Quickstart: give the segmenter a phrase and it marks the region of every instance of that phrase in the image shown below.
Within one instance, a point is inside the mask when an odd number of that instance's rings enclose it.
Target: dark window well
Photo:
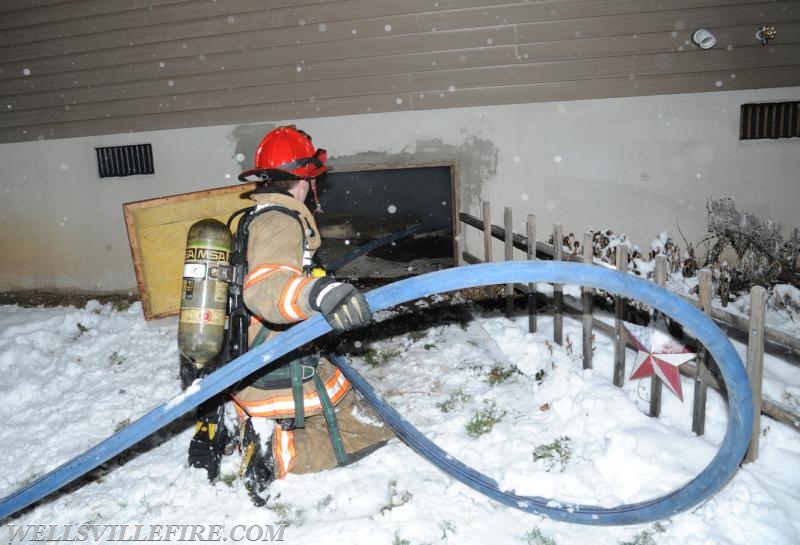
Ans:
[[[741,108],[740,131],[740,140],[761,139],[774,139],[800,137],[800,101],[780,102],[743,104]]]
[[[451,166],[425,166],[327,173],[319,182],[318,189],[324,212],[316,216],[323,242],[317,256],[322,264],[340,278],[379,279],[394,278],[418,274],[452,266],[456,263],[453,233],[454,193]]]
[[[111,177],[121,177],[135,175],[154,174],[153,154],[151,144],[134,145],[96,148],[99,178]]]

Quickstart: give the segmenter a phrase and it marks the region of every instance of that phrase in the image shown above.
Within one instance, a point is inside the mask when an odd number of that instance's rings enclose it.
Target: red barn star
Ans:
[[[679,371],[678,366],[695,358],[696,353],[690,353],[686,347],[672,337],[660,331],[654,329],[623,322],[623,326],[628,333],[630,339],[638,351],[630,379],[639,379],[654,375],[660,378],[679,399],[683,401]]]

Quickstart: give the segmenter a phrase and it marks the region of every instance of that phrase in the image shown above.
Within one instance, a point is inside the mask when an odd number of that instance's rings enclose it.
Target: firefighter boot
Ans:
[[[190,442],[188,454],[188,460],[191,467],[206,469],[209,480],[213,480],[218,476],[222,457],[225,452],[228,442],[229,434],[224,422],[224,403],[215,397],[198,407],[195,433]]]
[[[251,418],[246,418],[243,423],[241,444],[242,450],[242,461],[240,471],[240,475],[253,502],[257,506],[263,506],[269,498],[269,484],[275,480],[271,442],[262,443],[258,433],[254,429]]]

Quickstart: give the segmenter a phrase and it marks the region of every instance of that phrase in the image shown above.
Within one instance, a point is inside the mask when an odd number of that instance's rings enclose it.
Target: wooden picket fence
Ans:
[[[758,456],[761,413],[765,414],[800,431],[800,416],[762,396],[763,363],[765,351],[789,358],[792,363],[797,363],[800,352],[800,341],[780,332],[765,328],[766,290],[760,286],[752,287],[750,295],[750,315],[748,321],[712,306],[712,292],[711,271],[704,269],[699,272],[699,300],[688,299],[722,327],[726,333],[747,343],[747,369],[754,398],[754,420],[751,441],[744,461],[754,461]],[[574,261],[594,265],[592,233],[583,234],[583,255],[565,249],[562,244],[551,245],[537,240],[535,215],[527,215],[525,236],[513,232],[512,210],[506,206],[504,210],[504,227],[492,225],[490,202],[484,202],[482,206],[482,219],[462,212],[459,219],[463,223],[483,231],[484,255],[482,259],[466,251],[462,252],[462,259],[469,264],[493,261],[492,239],[504,240],[504,260],[514,260],[514,248],[522,250],[530,261],[539,258]],[[565,313],[580,314],[582,323],[582,355],[584,368],[592,368],[593,336],[595,329],[609,335],[615,340],[613,384],[622,387],[625,375],[625,357],[628,340],[623,328],[623,317],[627,303],[623,297],[616,295],[614,299],[614,326],[594,318],[592,289],[583,287],[580,306],[564,300],[562,285],[554,284],[552,302],[554,343],[563,344],[563,317]],[[703,345],[696,348],[695,364],[688,363],[680,366],[680,372],[694,379],[693,431],[699,435],[704,434],[707,391],[708,387],[724,391],[724,386],[710,370],[714,364]],[[530,333],[537,330],[536,300],[537,296],[536,284],[531,283],[526,285],[508,283],[505,287],[506,311],[509,316],[515,313],[515,293],[519,292],[527,296],[527,308]],[[662,383],[658,377],[652,375],[649,416],[658,417],[661,410]],[[661,255],[655,259],[654,281],[665,288],[667,277],[667,259]],[[617,246],[616,270],[628,273],[628,254],[626,246]],[[563,241],[563,225],[558,223],[553,226],[553,241]],[[487,294],[494,296],[492,287],[487,285]]]

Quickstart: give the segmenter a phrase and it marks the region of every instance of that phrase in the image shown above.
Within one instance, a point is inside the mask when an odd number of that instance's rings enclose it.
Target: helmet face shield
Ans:
[[[255,168],[242,173],[238,177],[240,181],[246,181],[251,176],[257,176],[261,181],[280,180],[307,179],[315,178],[330,169],[325,165],[327,158],[327,152],[323,149],[315,149],[310,136],[306,133],[291,126],[285,126],[270,131],[264,138],[258,147],[255,154]]]
[[[327,150],[320,148],[316,150],[316,151],[312,161],[318,168],[322,168],[322,171],[316,173],[314,177],[316,177],[329,169],[326,165],[328,157]]]
[[[295,177],[289,179],[308,179],[315,178],[327,170],[327,168],[324,163],[327,159],[327,152],[323,149],[317,149],[312,157],[305,157],[276,167],[282,172],[286,172]]]

